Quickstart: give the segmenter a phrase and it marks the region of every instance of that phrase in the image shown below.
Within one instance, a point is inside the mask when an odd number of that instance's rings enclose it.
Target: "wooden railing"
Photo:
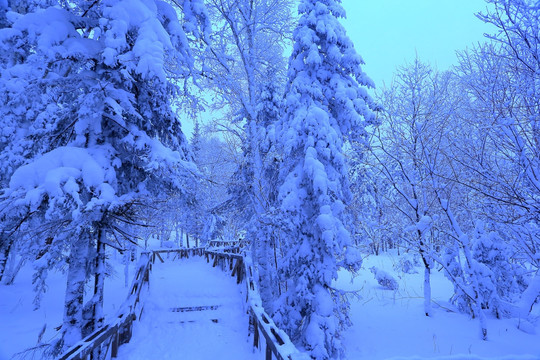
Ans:
[[[287,334],[278,328],[272,319],[263,308],[262,303],[255,278],[255,273],[251,259],[245,252],[243,256],[239,254],[206,250],[205,255],[208,262],[212,259],[214,267],[218,265],[220,261],[224,262],[232,272],[232,276],[237,276],[237,284],[245,280],[247,292],[246,299],[250,319],[249,324],[250,328],[253,332],[253,344],[257,349],[261,344],[261,334],[265,341],[265,360],[271,360],[273,357],[278,360],[307,360],[311,358],[305,353],[300,352],[291,341]]]
[[[149,282],[149,275],[151,268],[151,262],[152,258],[149,253],[142,253],[139,262],[135,276],[126,300],[121,306],[117,316],[112,322],[98,329],[80,341],[76,344],[59,358],[61,360],[84,360],[92,357],[97,353],[101,354],[100,357],[105,357],[110,352],[112,358],[117,357],[118,347],[122,344],[127,343],[131,339],[133,322],[141,317],[143,309],[143,305],[140,299],[141,290],[144,284]]]
[[[164,261],[162,255],[166,255],[168,256],[173,255],[173,260],[177,258],[181,259],[182,258],[188,258],[196,255],[200,256],[204,256],[206,249],[205,247],[195,247],[193,248],[169,249],[164,249],[154,250],[152,253],[152,262],[155,262],[156,258],[160,260],[163,264]]]
[[[225,271],[227,264],[232,276],[236,277],[238,285],[245,280],[247,290],[246,301],[248,306],[250,331],[253,331],[253,345],[258,348],[261,344],[261,334],[265,341],[266,347],[266,360],[271,360],[272,356],[278,360],[306,360],[311,358],[306,354],[298,351],[287,335],[277,327],[269,315],[264,311],[254,276],[255,272],[250,257],[238,254],[236,250],[222,249],[215,251],[200,247],[187,249],[169,249],[155,250],[150,253],[142,253],[136,273],[127,298],[120,308],[117,316],[112,322],[93,332],[83,339],[61,356],[59,360],[83,360],[92,359],[94,354],[99,353],[101,357],[105,358],[110,354],[111,359],[117,357],[118,347],[130,341],[132,334],[133,321],[141,318],[144,306],[140,299],[141,290],[144,284],[149,282],[149,276],[152,266],[156,259],[164,262],[163,257],[173,255],[173,259],[194,256],[204,256],[209,263],[212,259],[213,268],[221,263]]]

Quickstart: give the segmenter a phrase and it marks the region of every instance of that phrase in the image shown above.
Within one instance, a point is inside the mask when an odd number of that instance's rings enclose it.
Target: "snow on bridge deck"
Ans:
[[[245,295],[241,291],[241,285],[236,285],[236,279],[218,268],[214,268],[201,257],[173,261],[165,259],[165,263],[155,262],[150,280],[150,290],[145,296],[143,317],[134,324],[133,336],[130,342],[119,348],[118,359],[122,360],[155,359],[188,359],[199,360],[230,359],[241,360],[262,358],[261,353],[253,348],[248,336],[248,316],[246,312]]]

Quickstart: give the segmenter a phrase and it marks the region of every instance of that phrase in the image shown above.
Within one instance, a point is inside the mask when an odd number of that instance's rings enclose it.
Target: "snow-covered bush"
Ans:
[[[395,278],[387,272],[374,266],[370,268],[370,269],[378,283],[380,285],[384,288],[390,290],[397,290],[399,289],[399,285]]]
[[[512,263],[510,248],[496,232],[486,231],[483,223],[479,221],[476,225],[470,244],[470,250],[466,249],[468,242],[447,247],[443,256],[445,273],[454,285],[454,293],[451,300],[461,312],[476,316],[478,311],[474,308],[479,305],[481,309],[488,310],[496,317],[509,316],[512,309],[512,303],[516,302],[526,285],[522,272],[519,267]],[[463,252],[470,251],[470,259],[465,260],[459,245],[463,248]]]
[[[393,267],[395,271],[399,271],[408,274],[414,274],[418,273],[416,266],[417,266],[421,265],[417,258],[413,254],[405,253],[400,256],[398,262],[393,265]]]
[[[512,303],[516,301],[525,288],[526,282],[522,274],[523,270],[511,261],[512,253],[510,247],[506,244],[498,233],[486,231],[480,222],[475,229],[475,237],[472,246],[471,252],[477,264],[477,271],[480,275],[480,290],[482,294],[482,308],[488,309],[497,317],[504,316],[507,308],[504,304]]]

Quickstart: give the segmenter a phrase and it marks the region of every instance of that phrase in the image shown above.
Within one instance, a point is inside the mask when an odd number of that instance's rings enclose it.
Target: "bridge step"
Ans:
[[[194,323],[198,323],[202,321],[200,320],[182,320],[180,321],[169,321],[166,323],[171,324],[177,324]],[[219,319],[208,319],[213,323],[219,323]]]
[[[173,312],[188,312],[199,311],[212,310],[216,310],[222,305],[210,305],[208,306],[199,306],[183,307],[171,308],[170,311]]]

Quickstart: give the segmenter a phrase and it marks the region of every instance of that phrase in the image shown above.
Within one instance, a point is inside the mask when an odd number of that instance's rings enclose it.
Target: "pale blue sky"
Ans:
[[[456,63],[455,51],[464,49],[472,44],[484,39],[483,34],[493,30],[473,15],[478,12],[485,10],[487,6],[485,0],[342,0],[342,4],[347,13],[347,18],[343,23],[358,52],[366,63],[364,70],[375,82],[378,88],[384,80],[389,85],[396,67],[414,59],[416,51],[421,60],[429,62],[440,70],[445,70]]]

